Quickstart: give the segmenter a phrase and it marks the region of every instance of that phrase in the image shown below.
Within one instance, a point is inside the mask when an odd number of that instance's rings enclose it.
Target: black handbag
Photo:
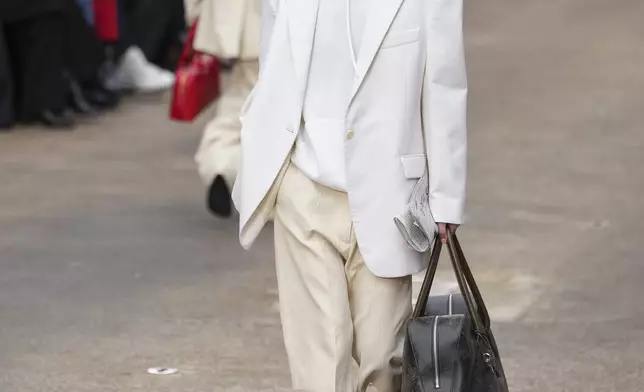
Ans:
[[[407,327],[403,358],[403,392],[508,392],[508,386],[496,343],[490,327],[490,318],[487,310],[456,235],[448,233],[448,249],[461,293],[455,295],[430,298],[429,294],[436,272],[442,247],[441,241],[436,238],[430,257],[430,261],[412,317]]]

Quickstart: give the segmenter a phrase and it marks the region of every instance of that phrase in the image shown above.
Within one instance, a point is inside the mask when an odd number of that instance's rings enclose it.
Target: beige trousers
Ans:
[[[222,175],[231,188],[233,184],[239,168],[241,151],[240,140],[241,125],[239,115],[245,101],[257,80],[258,74],[258,61],[243,61],[235,65],[232,73],[230,83],[223,92],[217,103],[217,108],[216,116],[207,125],[204,132],[195,158],[200,176],[206,186],[210,186],[217,175]]]
[[[288,355],[294,390],[306,392],[352,392],[357,391],[400,392],[401,360],[405,325],[411,314],[411,277],[390,279],[376,277],[367,268],[359,251],[351,221],[347,194],[333,190],[313,182],[291,164],[286,171],[278,192],[275,210],[275,246],[280,308],[285,344]]]

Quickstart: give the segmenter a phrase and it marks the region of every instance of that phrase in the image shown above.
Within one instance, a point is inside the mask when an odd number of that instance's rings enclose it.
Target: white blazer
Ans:
[[[394,224],[393,218],[404,210],[414,185],[428,166],[430,173],[430,205],[436,222],[462,223],[466,180],[466,111],[467,89],[462,26],[463,0],[374,0],[367,21],[358,58],[358,75],[346,113],[346,149],[345,160],[347,187],[355,233],[366,264],[375,275],[383,277],[398,277],[416,273],[424,268],[423,257],[408,246]],[[240,240],[244,247],[249,248],[268,218],[276,193],[273,184],[281,172],[299,131],[319,0],[263,0],[259,81],[242,111],[242,164],[233,192],[234,202],[240,213]]]

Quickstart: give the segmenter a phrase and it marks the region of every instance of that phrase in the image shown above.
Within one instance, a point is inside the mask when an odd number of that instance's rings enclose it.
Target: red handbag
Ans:
[[[173,88],[172,98],[170,106],[170,119],[178,121],[191,122],[220,95],[220,64],[218,59],[214,56],[195,51],[193,45],[196,28],[198,21],[194,22],[190,29],[179,59],[179,64],[175,73],[176,78]]]
[[[107,42],[116,42],[119,38],[119,9],[117,0],[93,0],[94,22],[95,31],[100,39]]]

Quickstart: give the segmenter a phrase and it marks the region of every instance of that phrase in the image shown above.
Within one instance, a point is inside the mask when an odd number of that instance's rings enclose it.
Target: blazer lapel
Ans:
[[[358,55],[357,64],[357,77],[352,90],[351,99],[352,100],[363,82],[366,75],[373,61],[384,38],[400,8],[403,0],[386,0],[378,2],[378,7],[373,7],[370,12],[363,34],[361,47]]]
[[[301,96],[303,97],[307,82],[312,50],[319,5],[319,1],[325,0],[288,0],[288,20],[291,46],[296,77]]]

